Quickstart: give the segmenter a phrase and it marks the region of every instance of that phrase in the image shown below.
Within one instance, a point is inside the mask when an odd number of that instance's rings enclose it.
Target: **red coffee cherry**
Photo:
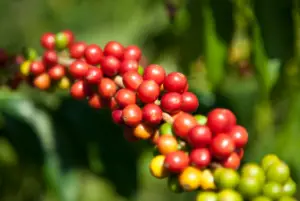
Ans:
[[[66,36],[68,43],[67,42],[68,45],[66,46],[70,46],[74,41],[75,39],[74,33],[70,30],[65,30],[61,32]]]
[[[52,50],[48,50],[44,52],[43,56],[43,60],[44,64],[49,65],[47,66],[52,66],[57,64],[58,62],[58,56],[56,52],[57,51]]]
[[[165,155],[167,154],[178,150],[178,143],[177,139],[173,136],[165,135],[163,135],[159,137],[157,141],[157,148],[160,154]]]
[[[119,106],[122,108],[126,107],[128,105],[135,104],[136,102],[136,96],[135,92],[132,91],[128,89],[124,88],[119,90],[118,90],[117,94],[116,92],[115,98]]]
[[[198,123],[196,119],[191,115],[187,113],[180,113],[175,119],[173,123],[173,130],[177,136],[181,137],[182,138],[186,138],[191,129],[195,127]]]
[[[223,160],[221,164],[222,164],[222,166],[226,168],[237,169],[239,168],[241,161],[240,157],[239,156],[236,152],[234,152],[230,154],[227,158]]]
[[[104,55],[107,56],[113,56],[117,58],[118,59],[122,59],[123,57],[124,52],[125,48],[118,42],[114,41],[109,41],[111,42],[108,42],[104,48]]]
[[[143,120],[148,123],[151,124],[155,125],[161,123],[163,117],[162,116],[162,112],[161,108],[157,105],[152,103],[148,104],[146,104],[142,110],[143,112]]]
[[[45,33],[41,36],[40,43],[43,48],[51,50],[55,49],[55,34],[47,32],[48,33]]]
[[[123,109],[122,118],[124,122],[127,126],[137,126],[142,120],[142,112],[141,108],[137,105],[136,104],[132,104],[127,106]]]
[[[74,60],[76,61],[72,62],[69,68],[69,73],[76,79],[80,79],[85,77],[89,69],[89,67],[87,63],[83,61],[79,60]]]
[[[71,44],[69,48],[69,53],[71,58],[78,59],[82,58],[84,55],[85,50],[87,46],[88,45],[84,42],[76,42],[72,44]]]
[[[230,131],[235,124],[236,126],[236,118],[232,112],[230,110],[221,108],[216,108],[209,112],[207,116],[207,124],[210,128],[213,133],[225,133]]]
[[[145,68],[143,76],[144,80],[151,80],[155,81],[158,85],[161,85],[164,81],[166,74],[166,73],[163,67],[159,65],[155,64],[151,64]]]
[[[124,123],[122,118],[123,114],[123,112],[124,111],[120,110],[116,109],[118,110],[113,110],[112,113],[112,119],[114,123],[120,125]]]
[[[123,60],[121,63],[119,71],[120,74],[123,75],[127,72],[132,71],[138,71],[139,65],[137,61],[135,60],[130,60],[126,59],[128,60]]]
[[[162,110],[166,112],[171,114],[175,114],[181,111],[182,99],[182,95],[176,92],[166,92],[162,97],[160,103],[161,101],[161,106]]]
[[[33,85],[37,88],[41,90],[46,90],[50,88],[51,84],[51,80],[48,74],[47,73],[43,73],[38,75],[34,78],[33,83]]]
[[[187,166],[188,168],[189,162],[189,158],[187,154],[185,152],[181,151],[174,151],[176,152],[172,152],[168,154],[167,153],[164,163],[164,167],[169,171],[173,173],[179,173],[183,171]]]
[[[169,74],[168,74],[164,80],[164,89],[167,91],[172,92],[176,92],[180,93],[184,92],[185,89],[187,84],[187,79],[185,75],[179,72],[173,72]]]
[[[232,138],[226,134],[221,133],[219,134],[218,134],[212,139],[211,148],[213,155],[217,157],[218,158],[222,158],[227,157],[235,150],[235,146],[234,142]]]
[[[199,106],[199,102],[197,97],[194,93],[188,92],[184,92],[182,95],[182,101],[181,110],[188,113],[192,113],[196,111],[197,110]]]
[[[75,99],[78,100],[84,99],[88,94],[87,86],[84,82],[83,80],[79,80],[77,81],[71,86],[70,91],[71,96]]]
[[[193,147],[204,147],[209,146],[212,140],[212,134],[208,126],[200,125],[196,125],[198,126],[193,127],[188,134],[188,140],[189,144]]]
[[[59,64],[58,64],[54,66],[53,65],[50,69],[49,67],[48,73],[51,79],[55,80],[59,80],[63,78],[65,75],[65,67]]]
[[[126,48],[124,51],[123,60],[133,60],[140,61],[142,54],[141,50],[137,47],[137,46],[131,45],[127,47]]]
[[[210,151],[206,148],[197,148],[192,150],[189,157],[190,157],[190,163],[194,166],[200,169],[207,167],[211,162],[211,155]]]
[[[101,62],[101,66],[103,73],[107,76],[112,77],[116,75],[117,74],[118,74],[121,63],[120,62],[116,57],[111,56],[107,56],[103,58]]]
[[[243,127],[239,125],[237,125],[233,126],[233,127],[228,134],[232,138],[234,142],[236,147],[238,148],[242,148],[247,144],[248,140],[248,134],[247,130]]]
[[[137,95],[140,100],[144,103],[153,103],[158,98],[160,93],[160,89],[159,85],[155,82],[151,80],[144,80],[140,85],[137,90]]]
[[[86,83],[93,84],[98,84],[101,80],[103,76],[103,74],[101,68],[96,67],[92,66],[91,65],[88,69],[87,73],[86,71],[85,80],[88,82]]]
[[[143,79],[141,75],[136,71],[129,71],[124,74],[122,78],[123,78],[123,83],[125,87],[131,90],[137,90],[140,85],[143,81]]]
[[[92,94],[94,95],[89,96],[88,101],[89,106],[95,109],[99,109],[102,108],[102,101],[100,96],[96,93]]]
[[[90,44],[92,45],[88,45],[85,50],[84,55],[87,63],[93,65],[101,64],[100,63],[103,57],[103,52],[101,48],[98,45],[94,44]]]
[[[44,73],[46,70],[46,68],[44,64],[42,63],[44,62],[38,61],[33,61],[32,63],[31,61],[30,68],[30,72],[34,75],[38,75]]]
[[[102,78],[98,86],[98,91],[100,95],[104,98],[110,98],[114,96],[117,90],[117,86],[114,81],[108,78]]]

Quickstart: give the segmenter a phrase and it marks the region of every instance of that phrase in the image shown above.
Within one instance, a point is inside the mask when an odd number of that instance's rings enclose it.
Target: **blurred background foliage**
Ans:
[[[295,0],[222,0],[89,0],[0,0],[0,47],[8,49],[11,53],[18,52],[24,46],[39,48],[39,37],[46,31],[57,32],[68,28],[75,32],[77,39],[102,45],[111,40],[117,40],[126,45],[137,44],[143,49],[145,58],[142,64],[153,63],[160,63],[169,71],[179,70],[188,75],[192,91],[197,93],[201,105],[198,112],[205,115],[212,107],[224,107],[232,109],[237,115],[239,123],[248,128],[250,135],[250,141],[247,147],[245,161],[258,161],[265,153],[276,153],[290,165],[295,179],[299,184],[300,178],[300,157],[298,156],[300,144],[300,83],[299,2]],[[90,109],[86,103],[72,100],[65,92],[52,94],[38,91],[23,85],[19,90],[13,92],[6,88],[0,89],[0,201],[124,201],[128,200],[147,201],[168,201],[193,200],[194,193],[180,195],[169,193],[165,181],[160,181],[151,177],[148,171],[148,163],[152,155],[152,146],[142,142],[130,144],[123,139],[121,129],[112,123],[109,111],[97,111]]]

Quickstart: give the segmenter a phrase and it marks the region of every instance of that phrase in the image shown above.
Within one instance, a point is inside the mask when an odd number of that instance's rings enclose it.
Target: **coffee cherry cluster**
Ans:
[[[275,155],[269,154],[263,158],[260,164],[250,163],[244,164],[239,173],[233,169],[219,168],[215,170],[213,175],[215,184],[219,192],[208,191],[199,193],[197,197],[197,201],[214,200],[212,201],[223,200],[240,201],[244,200],[255,201],[271,201],[275,200],[282,201],[297,201],[292,197],[296,191],[296,184],[290,176],[290,171],[288,166]]]
[[[66,30],[56,34],[46,33],[41,37],[40,42],[45,51],[40,58],[35,50],[29,48],[24,51],[25,60],[20,66],[19,72],[29,84],[39,89],[48,91],[56,87],[63,89],[69,89],[70,95],[77,100],[86,100],[91,107],[97,109],[106,108],[110,109],[113,122],[123,127],[123,136],[129,141],[148,140],[154,145],[154,155],[149,165],[150,172],[155,177],[160,179],[167,178],[169,188],[175,192],[179,192],[201,190],[197,200],[230,200],[255,199],[255,201],[270,199],[282,199],[293,194],[295,190],[287,166],[282,162],[270,162],[270,156],[264,158],[262,167],[255,165],[247,165],[242,168],[241,176],[236,171],[240,165],[248,139],[248,131],[242,126],[237,124],[236,117],[229,109],[217,108],[209,112],[207,116],[196,114],[199,104],[197,97],[194,93],[190,92],[187,77],[179,72],[173,72],[167,73],[163,67],[157,64],[150,64],[144,68],[140,65],[143,52],[135,45],[124,46],[116,41],[110,41],[102,48],[95,44],[88,44],[82,41],[76,41],[74,35],[71,31]],[[274,194],[276,185],[280,188],[280,194]]]

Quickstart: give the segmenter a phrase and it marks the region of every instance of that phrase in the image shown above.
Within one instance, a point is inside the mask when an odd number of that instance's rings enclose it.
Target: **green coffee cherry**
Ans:
[[[298,201],[294,198],[289,196],[284,196],[280,198],[279,197],[278,201]]]
[[[38,54],[36,50],[32,48],[24,48],[23,51],[23,55],[25,59],[31,61],[35,60],[38,56]]]
[[[253,163],[249,163],[245,165],[244,165],[241,170],[241,177],[253,177],[261,181],[261,183],[264,183],[265,181],[265,175],[264,170],[257,164]]]
[[[280,162],[280,160],[276,155],[272,154],[269,154],[265,156],[264,157],[261,162],[261,164],[262,168],[266,171],[271,165],[275,163]]]
[[[144,73],[144,68],[141,66],[139,66],[138,69],[138,73],[141,75],[145,74]]]
[[[172,129],[172,125],[168,123],[165,123],[161,125],[159,131],[161,136],[162,135],[172,135],[172,136],[174,135]]]
[[[196,200],[197,201],[217,201],[218,199],[218,195],[214,192],[206,191],[202,191],[204,192],[201,192],[197,195]]]
[[[196,115],[194,116],[197,121],[200,125],[205,125],[207,121],[207,117],[203,115]]]
[[[221,191],[220,191],[218,195],[218,200],[223,201],[243,201],[243,199],[241,195],[237,192],[231,189],[225,189]]]
[[[179,193],[183,192],[183,190],[180,185],[178,179],[177,175],[173,175],[169,177],[168,180],[168,186],[171,191],[175,193]]]
[[[221,170],[218,174],[219,174],[215,180],[216,186],[220,189],[235,188],[238,184],[240,180],[240,176],[239,175],[235,170],[231,169],[224,169],[226,168],[222,169]]]
[[[266,174],[267,178],[268,181],[272,181],[277,182],[282,184],[287,181],[290,177],[290,170],[288,166],[283,162],[278,162],[269,166],[269,167]]]
[[[238,189],[241,194],[245,197],[248,198],[252,198],[257,196],[261,193],[262,189],[262,185],[261,181],[257,178],[253,177],[242,177],[239,184]]]
[[[62,32],[60,32],[56,34],[55,39],[56,48],[59,50],[62,50],[66,48],[69,42],[67,36]]]
[[[282,190],[284,195],[287,196],[292,196],[296,193],[297,187],[295,182],[290,178],[283,186],[283,189]]]
[[[253,201],[272,201],[272,199],[268,197],[264,196],[260,196],[256,197],[250,200]]]
[[[282,195],[282,186],[278,183],[272,181],[267,183],[266,183],[263,188],[263,194],[268,197],[275,200],[280,198]]]

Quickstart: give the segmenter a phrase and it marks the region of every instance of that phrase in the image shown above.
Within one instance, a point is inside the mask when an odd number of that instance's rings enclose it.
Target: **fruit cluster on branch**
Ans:
[[[261,201],[277,200],[284,201],[294,200],[293,196],[296,190],[296,184],[290,177],[290,171],[288,166],[274,155],[268,155],[264,157],[260,165],[251,163],[245,165],[238,171],[248,139],[248,131],[242,126],[237,124],[236,117],[229,109],[217,108],[209,112],[207,116],[195,113],[200,105],[196,95],[189,91],[188,78],[180,72],[173,72],[167,73],[163,67],[157,64],[151,64],[145,67],[140,66],[142,52],[137,46],[131,45],[126,47],[115,41],[110,41],[102,49],[99,45],[76,41],[72,31],[63,31],[57,34],[45,33],[40,40],[41,44],[45,51],[40,58],[35,50],[28,48],[24,53],[24,60],[19,67],[18,78],[41,90],[51,90],[55,87],[69,90],[72,97],[77,100],[86,100],[90,106],[96,109],[109,108],[114,122],[123,127],[123,134],[128,141],[149,140],[155,146],[155,152],[149,166],[151,174],[155,177],[160,179],[167,178],[169,188],[175,192],[193,191],[200,190],[196,201],[238,201],[242,200]],[[4,61],[6,57],[1,57],[0,62]]]

